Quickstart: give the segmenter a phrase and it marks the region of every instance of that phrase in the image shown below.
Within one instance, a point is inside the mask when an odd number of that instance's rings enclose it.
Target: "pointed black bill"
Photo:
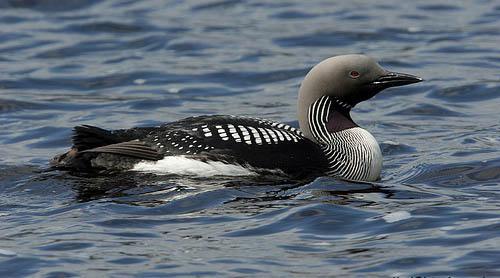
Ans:
[[[419,77],[412,75],[403,73],[391,72],[386,71],[384,74],[373,81],[366,83],[363,87],[361,91],[363,93],[353,95],[350,99],[346,97],[345,101],[353,106],[360,102],[371,98],[380,92],[387,88],[406,85],[416,83],[423,81],[423,79]]]
[[[370,85],[383,89],[391,87],[401,86],[416,83],[423,81],[423,79],[419,77],[409,74],[393,72],[387,72],[387,73],[380,77],[375,80],[368,85]]]

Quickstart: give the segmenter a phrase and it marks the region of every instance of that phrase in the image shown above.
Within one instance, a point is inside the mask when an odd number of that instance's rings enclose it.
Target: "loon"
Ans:
[[[205,166],[220,167],[227,166],[230,172],[239,173],[279,173],[296,178],[325,175],[352,181],[377,181],[380,177],[382,166],[382,154],[376,139],[367,131],[356,124],[350,116],[350,111],[356,104],[369,99],[386,88],[421,82],[421,78],[413,75],[388,71],[382,68],[373,58],[358,54],[352,54],[331,57],[319,63],[310,70],[301,84],[299,91],[297,112],[299,124],[299,128],[265,119],[236,116],[217,115],[192,117],[154,127],[139,127],[111,131],[88,125],[75,126],[72,139],[73,145],[69,151],[53,158],[50,165],[56,169],[79,171],[135,170],[140,171],[160,165],[168,165],[162,169],[167,175],[170,168],[181,167],[182,161],[188,160],[194,162],[188,165],[194,173]]]

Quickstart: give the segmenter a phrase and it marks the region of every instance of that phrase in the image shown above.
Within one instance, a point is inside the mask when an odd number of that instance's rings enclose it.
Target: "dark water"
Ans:
[[[223,1],[156,1],[13,0],[0,2],[0,277],[65,277],[252,276],[275,276],[410,277],[500,277],[500,82],[500,2],[491,0],[455,1]],[[69,146],[72,125],[90,124],[111,128],[156,124],[199,114],[238,114],[294,123],[297,87],[310,66],[329,56],[347,53],[366,53],[381,60],[386,67],[423,76],[427,82],[390,90],[356,108],[353,117],[380,141],[385,157],[382,181],[373,185],[347,183],[324,177],[306,184],[255,184],[242,186],[243,181],[223,179],[193,179],[124,174],[107,177],[79,177],[57,172],[42,173],[49,158]]]

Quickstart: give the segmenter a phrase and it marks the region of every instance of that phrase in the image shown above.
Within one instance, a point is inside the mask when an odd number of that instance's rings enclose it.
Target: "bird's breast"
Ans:
[[[351,180],[355,180],[374,181],[379,179],[382,167],[383,157],[377,141],[369,132],[359,127],[354,127],[337,132],[332,133],[332,140],[329,145],[325,147],[325,152],[330,162],[330,174]]]

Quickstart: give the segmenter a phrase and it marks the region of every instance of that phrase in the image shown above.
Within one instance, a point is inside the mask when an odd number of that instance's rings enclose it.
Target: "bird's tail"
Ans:
[[[50,169],[52,170],[75,169],[86,170],[91,169],[90,160],[96,156],[96,154],[90,153],[83,153],[83,151],[119,142],[118,138],[110,131],[93,126],[87,125],[80,126],[76,126],[73,130],[73,134],[72,139],[73,145],[71,149],[65,153],[55,156],[50,162]]]
[[[50,170],[57,170],[76,169],[80,169],[82,170],[90,168],[90,159],[84,156],[82,156],[76,148],[71,148],[70,150],[62,154],[54,156],[50,162]]]

